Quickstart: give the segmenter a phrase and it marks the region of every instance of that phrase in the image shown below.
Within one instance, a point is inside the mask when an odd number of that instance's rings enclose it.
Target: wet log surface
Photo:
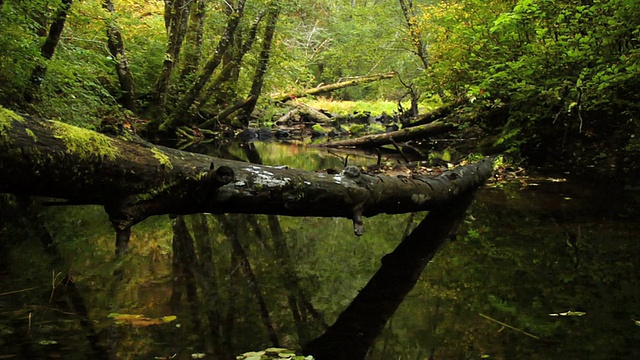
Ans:
[[[394,176],[365,174],[360,168],[349,166],[337,174],[304,171],[280,166],[263,166],[217,158],[155,145],[140,140],[111,137],[58,122],[18,115],[0,107],[0,192],[65,199],[64,204],[102,204],[117,228],[126,229],[149,216],[165,214],[218,213],[244,213],[301,216],[340,217],[353,219],[356,234],[362,234],[362,218],[384,213],[392,214],[428,210],[456,199],[464,191],[481,186],[491,174],[492,162],[488,159],[431,177],[422,175]]]

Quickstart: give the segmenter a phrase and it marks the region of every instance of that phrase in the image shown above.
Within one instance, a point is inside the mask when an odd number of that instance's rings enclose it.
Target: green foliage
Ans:
[[[46,16],[44,1],[31,1],[27,2],[15,0],[16,1],[5,1],[0,10],[0,55],[0,102],[4,104],[16,103],[21,95],[21,90],[26,86],[31,70],[39,56],[41,43],[36,33],[42,30]]]
[[[640,29],[640,4],[634,1],[617,0],[599,1],[588,5],[569,1],[527,0],[508,2],[466,0],[455,3],[441,2],[426,7],[425,17],[431,25],[425,28],[432,46],[430,54],[432,66],[424,79],[424,85],[432,91],[470,99],[475,108],[490,109],[509,105],[509,115],[483,123],[486,128],[503,133],[495,144],[516,150],[527,144],[561,138],[567,130],[574,135],[590,128],[601,129],[606,126],[622,126],[640,110],[637,91],[640,87],[640,44],[637,39]],[[625,117],[610,115],[627,111]],[[608,125],[602,118],[610,116]]]

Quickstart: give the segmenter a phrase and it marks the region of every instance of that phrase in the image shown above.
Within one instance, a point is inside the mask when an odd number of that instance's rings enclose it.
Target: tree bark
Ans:
[[[355,233],[360,236],[363,231],[362,218],[384,213],[393,214],[428,210],[454,200],[462,191],[482,185],[492,172],[492,161],[486,159],[477,163],[461,167],[432,178],[423,175],[403,176],[369,175],[350,165],[338,174],[305,171],[283,167],[252,165],[153,145],[139,140],[130,141],[111,137],[58,122],[21,116],[0,107],[0,171],[5,175],[0,178],[0,192],[67,199],[60,205],[93,204],[103,205],[117,231],[124,237],[130,227],[149,216],[164,214],[217,213],[244,213],[298,216],[341,217],[353,219]]]
[[[191,113],[197,113],[208,103],[213,102],[216,107],[225,109],[215,117],[207,121],[207,125],[202,127],[207,127],[212,125],[217,122],[225,122],[227,118],[240,109],[248,102],[253,100],[251,97],[241,100],[232,101],[237,98],[237,84],[240,73],[240,66],[246,53],[250,50],[257,36],[258,27],[264,15],[260,14],[255,20],[246,38],[242,41],[238,40],[242,37],[237,34],[234,37],[234,44],[227,52],[223,58],[222,63],[223,67],[215,80],[210,82],[200,94],[191,108]],[[225,105],[231,102],[234,103],[231,105]]]
[[[59,42],[60,37],[65,25],[66,19],[72,3],[72,0],[62,0],[60,7],[57,11],[53,22],[50,27],[48,35],[41,49],[41,56],[47,61],[51,59]],[[35,95],[39,89],[47,70],[46,63],[37,64],[32,72],[29,84],[25,90],[23,95],[24,99],[27,103],[33,102]]]
[[[199,64],[199,60],[202,54],[204,22],[204,17],[206,9],[206,0],[194,0],[190,11],[184,53],[184,64],[180,76],[180,83],[186,78],[194,74],[198,68]]]
[[[436,121],[425,125],[424,125],[401,129],[401,130],[389,132],[381,134],[374,134],[352,139],[340,140],[322,144],[323,147],[331,147],[335,148],[340,147],[376,147],[397,142],[402,142],[410,140],[422,139],[429,136],[449,131],[455,128],[454,125],[441,121]]]
[[[421,32],[418,22],[418,18],[415,12],[415,8],[411,0],[399,0],[399,2],[407,27],[409,38],[415,48],[414,52],[421,62],[425,71],[429,66],[426,51],[426,47],[422,39]]]
[[[154,104],[152,106],[158,118],[163,119],[164,117],[169,85],[174,68],[178,60],[184,38],[186,33],[189,16],[190,7],[185,0],[176,0],[174,1],[165,1],[165,21],[167,32],[167,44],[162,67],[159,77],[156,83]]]
[[[320,111],[309,106],[301,103],[298,104],[291,110],[277,120],[276,119],[276,124],[281,125],[286,125],[290,126],[297,123],[323,123],[323,124],[331,122],[331,118]]]
[[[247,255],[239,239],[238,233],[240,225],[242,219],[235,216],[233,222],[228,219],[225,215],[220,215],[216,218],[222,225],[225,233],[231,244],[234,255],[239,262],[240,268],[245,278],[254,301],[258,303],[259,311],[261,319],[267,331],[268,336],[272,346],[279,347],[279,340],[265,300],[260,289],[258,282]]]
[[[184,124],[184,119],[189,117],[190,109],[212,75],[215,70],[220,64],[224,54],[232,43],[234,34],[239,24],[244,12],[244,7],[247,0],[238,0],[229,17],[223,34],[213,54],[204,66],[203,70],[196,78],[177,105],[171,115],[164,121],[160,127],[161,132],[170,132]]]
[[[113,17],[115,16],[115,8],[112,0],[103,0],[102,7],[109,12],[106,23],[106,31],[109,51],[114,60],[116,72],[119,80],[121,92],[121,104],[127,109],[135,111],[135,84],[133,74],[130,68],[124,47],[124,43],[119,29]]]
[[[321,94],[348,87],[362,84],[386,79],[390,79],[396,77],[396,72],[391,72],[389,73],[357,77],[353,79],[332,84],[316,87],[316,88],[299,91],[293,93],[275,96],[271,99],[278,102],[285,102],[297,98]]]
[[[254,110],[261,92],[264,81],[264,77],[267,71],[269,59],[270,57],[271,47],[280,11],[280,5],[278,0],[270,2],[263,39],[262,46],[259,56],[259,62],[254,75],[251,88],[247,99],[252,99],[247,104],[244,110],[247,119],[244,125],[248,127],[248,120]]]

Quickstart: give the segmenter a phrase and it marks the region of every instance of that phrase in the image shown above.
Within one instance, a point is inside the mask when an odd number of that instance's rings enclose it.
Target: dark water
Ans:
[[[383,216],[365,219],[365,236],[355,238],[349,220],[252,216],[191,216],[183,218],[193,237],[198,258],[181,268],[172,263],[172,227],[168,216],[152,218],[133,228],[131,256],[117,262],[113,255],[113,233],[101,208],[87,207],[45,209],[37,215],[10,210],[16,201],[6,203],[3,210],[0,286],[0,358],[122,359],[187,358],[201,354],[209,359],[234,359],[234,355],[278,345],[297,350],[326,330],[360,293],[370,296],[369,316],[351,318],[359,330],[344,335],[335,343],[356,344],[373,329],[373,323],[387,320],[368,352],[366,359],[640,359],[640,257],[637,189],[614,190],[609,182],[568,180],[530,179],[481,189],[471,205],[455,239],[445,242],[430,262],[429,249],[409,247],[405,258],[384,257],[398,247],[407,231],[417,227],[426,214]],[[304,168],[341,168],[346,155],[304,150],[295,146],[256,145],[262,162]],[[427,267],[406,297],[392,289],[412,285],[411,280],[392,276],[411,272],[414,265]],[[247,160],[253,154],[241,148],[225,149],[225,155]],[[376,158],[349,156],[349,164],[372,164]],[[383,308],[401,304],[389,319],[380,319]],[[381,273],[389,278],[370,291],[372,277]],[[50,234],[55,245],[44,250],[45,234]],[[418,234],[428,238],[429,230]]]

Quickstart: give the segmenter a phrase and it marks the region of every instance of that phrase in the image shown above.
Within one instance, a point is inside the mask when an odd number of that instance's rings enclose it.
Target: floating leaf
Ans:
[[[586,315],[586,313],[585,312],[577,311],[566,311],[568,312],[556,313],[552,313],[548,315],[554,317],[566,316],[570,316],[577,317]]]
[[[43,345],[53,345],[58,344],[58,342],[54,340],[42,340],[38,342],[38,344]]]
[[[120,325],[125,324],[131,325],[137,327],[143,327],[162,324],[167,323],[173,321],[177,319],[177,317],[172,315],[159,318],[149,318],[139,314],[115,314],[115,313],[108,316],[112,318]]]
[[[177,316],[171,315],[167,316],[162,317],[162,321],[166,323],[172,322],[173,321],[177,319]]]

